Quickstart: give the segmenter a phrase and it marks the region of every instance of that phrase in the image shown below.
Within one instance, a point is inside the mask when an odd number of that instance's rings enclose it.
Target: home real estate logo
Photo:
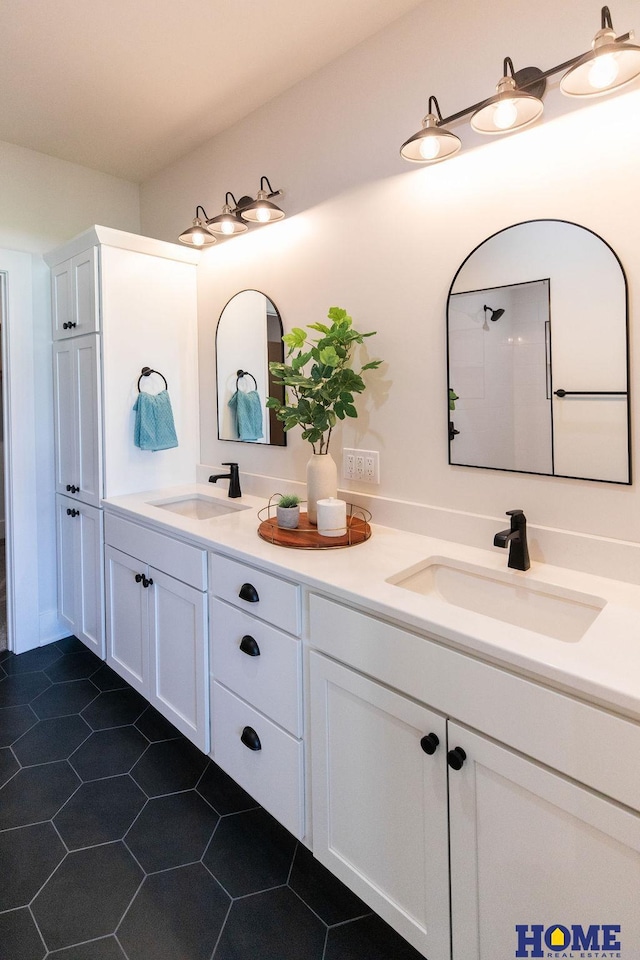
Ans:
[[[517,925],[515,927],[517,938],[516,958],[568,958],[598,960],[613,958],[622,960],[621,924],[585,925],[573,924],[569,925],[555,924],[546,927],[542,924]]]

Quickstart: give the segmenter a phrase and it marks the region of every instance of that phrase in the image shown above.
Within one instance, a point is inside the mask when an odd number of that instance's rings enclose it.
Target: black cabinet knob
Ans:
[[[245,726],[241,735],[241,742],[246,746],[253,751],[257,751],[261,750],[261,744],[260,739],[256,731],[251,726]]]
[[[454,770],[460,770],[465,762],[467,756],[465,751],[460,747],[456,747],[448,752],[447,759],[448,765]]]
[[[67,484],[66,487],[67,492],[75,493],[79,492],[80,488],[77,486],[73,484]]]
[[[66,512],[68,516],[75,517],[79,515],[80,511],[74,508],[67,508]]]
[[[153,579],[144,577],[142,579],[143,587],[146,588],[153,585]]]
[[[239,597],[247,602],[254,603],[259,601],[259,596],[255,587],[249,583],[244,583],[240,589],[239,593]]]
[[[435,733],[431,732],[421,738],[420,743],[422,749],[426,754],[431,755],[435,753],[440,741],[438,737]]]
[[[142,582],[143,578],[143,574],[138,573],[136,574],[135,575],[135,581],[138,583]]]
[[[239,646],[240,650],[245,654],[251,657],[256,657],[260,656],[260,649],[256,640],[251,635],[244,635]]]

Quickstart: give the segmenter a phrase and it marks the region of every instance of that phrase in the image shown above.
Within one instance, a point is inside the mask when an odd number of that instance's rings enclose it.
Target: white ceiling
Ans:
[[[420,0],[221,0],[11,0],[0,7],[0,139],[139,183],[419,4]]]

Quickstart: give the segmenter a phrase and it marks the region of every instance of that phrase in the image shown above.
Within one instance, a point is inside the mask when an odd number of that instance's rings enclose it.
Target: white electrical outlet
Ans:
[[[347,448],[343,448],[343,478],[349,480],[355,480],[368,483],[373,483],[377,484],[380,482],[379,463],[379,452],[375,451]]]

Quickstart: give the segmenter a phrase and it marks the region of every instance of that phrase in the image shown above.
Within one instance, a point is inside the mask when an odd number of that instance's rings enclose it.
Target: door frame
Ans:
[[[40,645],[38,562],[36,449],[32,269],[32,255],[0,248],[0,295],[2,299],[2,345],[3,367],[2,383],[4,446],[7,627],[8,648],[16,654]]]

